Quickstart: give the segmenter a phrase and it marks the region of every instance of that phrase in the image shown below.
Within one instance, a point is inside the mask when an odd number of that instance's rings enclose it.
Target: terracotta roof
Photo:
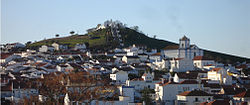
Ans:
[[[185,58],[183,58],[174,58],[174,60],[181,60]]]
[[[238,94],[237,94],[234,96],[232,97],[250,97],[250,91],[248,90],[243,92],[242,92]]]
[[[197,79],[198,73],[194,72],[187,73],[185,72],[180,72],[176,74],[178,75],[177,76],[181,79]]]
[[[170,50],[179,49],[179,45],[171,45],[167,46],[164,48],[162,49],[166,50]]]
[[[203,65],[206,66],[213,66],[213,64],[206,64],[208,65]]]
[[[177,95],[186,96],[213,96],[203,91],[199,90],[194,90],[192,91],[186,91],[182,93],[181,93]]]
[[[210,71],[214,71],[217,72],[223,69],[221,68],[214,68]]]
[[[1,86],[1,91],[12,91],[12,83],[9,83],[4,86]]]
[[[178,83],[170,81],[171,82],[168,82],[164,84],[161,85],[164,86],[171,84],[178,84]]]
[[[11,55],[13,54],[11,53],[1,53],[1,59],[5,59]]]
[[[179,83],[181,84],[197,84],[199,83],[195,80],[185,80],[181,82]]]
[[[56,69],[56,66],[52,65],[48,65],[50,66],[47,66],[44,68],[49,69]]]
[[[47,65],[47,63],[43,62],[36,62],[35,65],[39,67],[41,67]]]
[[[195,60],[213,60],[208,58],[207,57],[201,56],[196,56],[192,59]]]
[[[144,81],[144,79],[142,78],[135,78],[130,81]]]
[[[157,53],[156,53],[150,56],[161,56],[161,53],[159,52]]]
[[[199,105],[230,105],[229,100],[214,100],[214,101],[207,103],[209,102],[205,102]]]

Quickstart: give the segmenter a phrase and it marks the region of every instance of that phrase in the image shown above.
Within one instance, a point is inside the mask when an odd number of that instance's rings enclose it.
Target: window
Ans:
[[[195,98],[195,101],[198,102],[198,98]]]

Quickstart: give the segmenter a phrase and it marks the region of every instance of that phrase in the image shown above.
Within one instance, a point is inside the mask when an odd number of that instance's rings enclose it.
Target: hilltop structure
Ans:
[[[183,37],[179,39],[179,45],[173,45],[165,47],[161,52],[164,57],[167,58],[185,58],[192,59],[196,56],[203,56],[203,50],[198,48],[196,45],[190,45],[190,39],[185,36],[183,36]]]

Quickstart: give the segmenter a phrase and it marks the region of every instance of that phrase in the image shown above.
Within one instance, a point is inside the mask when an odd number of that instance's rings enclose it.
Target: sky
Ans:
[[[190,38],[192,44],[195,44],[201,48],[250,58],[250,0],[1,0],[1,43],[8,43],[19,42],[24,43],[28,41],[37,41],[55,37],[55,33],[61,36],[68,36],[70,31],[74,31],[80,34],[85,34],[87,29],[94,27],[98,24],[110,19],[120,21],[128,26],[139,26],[139,29],[149,36],[153,36],[156,35],[156,38],[170,41],[178,43],[179,38],[185,35]]]

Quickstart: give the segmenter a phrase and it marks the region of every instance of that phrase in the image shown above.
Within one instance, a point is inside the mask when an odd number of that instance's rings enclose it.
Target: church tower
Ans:
[[[188,38],[184,35],[180,40],[179,38],[179,48],[182,49],[186,49],[190,47],[190,39]]]

